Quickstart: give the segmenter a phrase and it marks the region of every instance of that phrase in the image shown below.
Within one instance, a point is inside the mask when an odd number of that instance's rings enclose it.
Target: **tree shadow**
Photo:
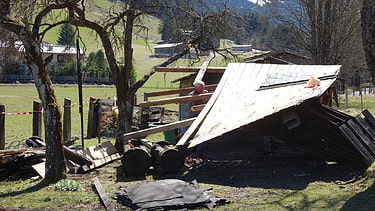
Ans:
[[[38,184],[32,186],[25,189],[12,192],[8,192],[3,194],[0,194],[0,198],[5,197],[10,197],[25,194],[34,192],[38,191],[47,186],[50,184],[49,182],[45,180],[41,180]]]
[[[116,171],[116,182],[128,182],[139,181],[146,180],[146,175],[149,175],[151,172],[146,173],[148,174],[140,175],[126,175],[124,171],[124,169],[122,165],[120,165],[115,167]]]
[[[374,179],[372,179],[372,181],[369,185],[371,186],[362,192],[357,194],[348,200],[346,202],[340,210],[341,211],[363,210],[375,210],[375,188]],[[367,184],[362,184],[365,185]]]

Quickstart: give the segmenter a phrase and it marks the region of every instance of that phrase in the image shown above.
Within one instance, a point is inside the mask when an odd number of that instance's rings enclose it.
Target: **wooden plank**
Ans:
[[[97,119],[95,110],[98,98],[96,98],[90,97],[89,103],[89,107],[87,125],[87,133],[86,137],[89,138],[95,138],[97,134],[97,123],[95,120]]]
[[[65,158],[68,159],[73,162],[80,165],[91,165],[92,163],[92,161],[81,155],[73,150],[68,148],[68,147],[65,146],[63,147]]]
[[[43,150],[46,148],[42,147],[38,147],[36,148],[30,148],[16,149],[0,150],[0,156],[4,156],[8,155],[19,154],[24,152],[31,151]]]
[[[159,100],[151,101],[144,102],[139,104],[140,107],[146,107],[160,105],[176,103],[184,102],[195,101],[199,100],[206,99],[210,98],[212,95],[212,93],[207,93],[205,94],[196,95],[188,96],[184,96],[175,98],[163,99]]]
[[[182,94],[186,93],[186,94],[194,90],[194,87],[189,87],[187,88],[186,88],[170,90],[156,92],[144,93],[145,99],[145,101],[147,101],[149,97],[153,97],[160,96],[176,94]],[[205,88],[206,89],[210,91],[216,90],[217,84],[213,84],[211,85],[206,85]]]
[[[32,166],[33,169],[43,178],[45,178],[45,162],[43,162],[33,165]]]
[[[88,164],[81,165],[82,170],[85,172],[101,166],[118,159],[121,158],[120,154],[118,153],[116,149],[110,141],[106,141],[106,142],[101,143],[98,145],[92,146],[88,148],[82,150],[78,150],[77,153],[78,154],[82,157],[86,159],[91,161],[91,163],[86,163]]]
[[[363,112],[362,110],[362,113],[365,117],[366,121],[368,121],[372,126],[373,127],[375,128],[375,118],[366,108]]]
[[[110,155],[106,157],[100,158],[102,159],[92,160],[92,165],[84,165],[81,167],[86,167],[82,169],[86,172],[90,170],[94,169],[109,163],[113,161],[121,158],[121,155],[119,153],[115,153],[115,154]]]
[[[33,104],[33,118],[32,123],[33,121],[32,131],[32,135],[35,136],[41,137],[42,133],[42,113],[39,111],[42,111],[42,103],[40,102],[34,101]]]
[[[202,108],[204,108],[206,104],[199,104],[201,105],[196,105],[191,107],[191,111],[200,111],[204,109]]]
[[[96,176],[93,180],[93,184],[98,193],[98,194],[106,209],[106,210],[111,211],[115,211],[115,209],[112,205],[110,200],[109,199],[102,186],[98,178]]]
[[[374,162],[374,158],[363,145],[355,135],[346,124],[344,124],[339,127],[339,128],[343,134],[354,146],[360,153],[365,161],[369,165]]]
[[[362,119],[360,115],[357,115],[355,118],[356,122],[367,132],[367,136],[370,138],[372,143],[375,143],[375,132],[373,128],[372,128],[370,124],[363,119]]]
[[[200,71],[200,67],[172,67],[174,68],[168,67],[159,67],[155,68],[157,72],[192,72],[196,73]],[[226,67],[208,67],[206,71],[208,73],[224,73],[226,69]]]
[[[172,123],[164,125],[161,125],[157,127],[149,128],[137,131],[124,134],[123,137],[124,140],[128,140],[134,138],[136,138],[152,134],[165,131],[183,127],[191,125],[194,122],[195,118],[192,118],[188,119]]]
[[[0,150],[4,150],[5,148],[5,105],[0,105]]]
[[[352,129],[361,139],[365,145],[369,149],[372,154],[375,155],[375,144],[371,142],[371,141],[365,133],[363,132],[362,128],[351,119],[347,123]],[[375,160],[375,156],[374,156],[374,160]]]
[[[202,81],[208,66],[210,62],[210,60],[208,61],[203,62],[203,63],[194,81],[194,83],[198,81]]]
[[[66,98],[64,100],[64,104],[63,121],[63,138],[64,144],[65,144],[71,141],[71,100]]]

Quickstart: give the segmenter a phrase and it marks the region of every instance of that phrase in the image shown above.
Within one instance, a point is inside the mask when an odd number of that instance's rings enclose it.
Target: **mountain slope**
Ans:
[[[116,10],[120,10],[120,6],[110,1],[106,0],[93,0],[91,1],[87,1],[87,5],[86,9],[88,12],[87,17],[91,20],[102,21],[106,15],[106,13],[109,8],[113,8]],[[102,49],[101,43],[95,32],[84,28],[79,28],[79,35],[83,41],[83,45],[81,45],[85,50],[87,56],[91,52],[95,52],[100,49]],[[142,33],[137,36],[138,38],[147,36],[147,39],[151,41],[156,41],[160,40],[160,35],[158,31],[158,27],[160,22],[156,17],[148,16],[143,19],[142,24],[149,29],[148,33]],[[47,33],[44,40],[52,44],[56,44],[60,31],[61,27],[55,27]],[[141,40],[135,40],[135,45],[139,44],[145,46],[145,42]],[[121,29],[118,30],[121,31]]]

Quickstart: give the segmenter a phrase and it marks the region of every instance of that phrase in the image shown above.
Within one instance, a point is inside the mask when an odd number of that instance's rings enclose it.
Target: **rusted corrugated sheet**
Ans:
[[[322,95],[334,82],[341,66],[337,65],[287,65],[265,64],[243,63],[231,63],[228,66],[215,92],[208,103],[182,138],[177,145],[184,145],[187,141],[190,142],[189,147],[193,147],[201,143],[222,135],[242,126],[247,125],[258,120],[292,106],[298,105],[304,101]],[[320,78],[320,86],[312,88],[306,88],[306,83],[310,77]]]

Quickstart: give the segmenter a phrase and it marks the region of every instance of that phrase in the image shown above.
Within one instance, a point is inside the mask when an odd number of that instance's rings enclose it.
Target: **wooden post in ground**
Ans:
[[[32,136],[36,136],[41,137],[42,133],[42,106],[41,102],[34,101],[33,104],[33,123]]]
[[[71,100],[66,98],[64,100],[64,105],[63,122],[63,137],[64,143],[70,142],[71,140]]]
[[[5,148],[5,105],[0,105],[0,150],[4,150]]]
[[[87,133],[87,138],[95,138],[97,134],[97,122],[95,121],[96,117],[95,111],[96,109],[96,104],[97,98],[90,97],[89,107],[88,116]]]

